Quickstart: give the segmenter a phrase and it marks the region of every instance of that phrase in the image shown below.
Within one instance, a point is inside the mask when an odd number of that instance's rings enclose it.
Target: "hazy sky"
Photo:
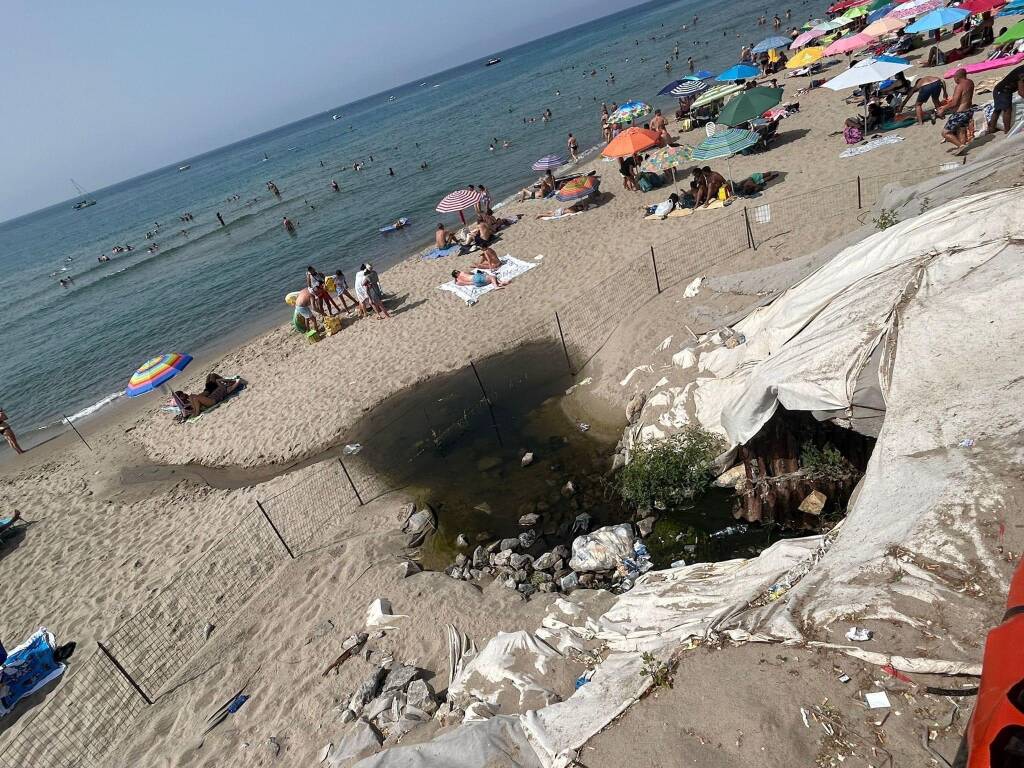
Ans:
[[[397,85],[631,6],[642,0],[517,0],[516,6],[490,6],[455,0],[393,0],[379,3],[354,0],[308,0],[291,3],[251,0],[157,2],[37,0],[8,0],[2,26],[8,33],[0,50],[0,69],[4,79],[0,141],[0,221],[67,199],[74,195],[68,177],[93,190]]]

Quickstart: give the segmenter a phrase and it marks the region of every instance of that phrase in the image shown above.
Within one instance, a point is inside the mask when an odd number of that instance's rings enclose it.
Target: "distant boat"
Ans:
[[[334,114],[331,119],[336,121],[342,118],[343,117],[339,114]]]
[[[184,164],[186,165],[179,166],[177,170],[180,172],[186,171],[190,169],[192,165],[188,164]]]
[[[392,95],[393,96],[389,96],[389,102],[393,102],[396,101],[396,96]]]
[[[73,207],[76,210],[80,210],[96,204],[96,201],[88,199],[87,193],[72,179],[70,179],[78,194],[83,196],[83,199],[75,203]]]
[[[487,67],[495,65],[501,62],[502,60],[500,57],[498,58],[493,58],[487,61],[485,65]]]

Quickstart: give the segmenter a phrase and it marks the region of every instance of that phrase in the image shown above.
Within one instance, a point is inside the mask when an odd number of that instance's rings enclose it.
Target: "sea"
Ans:
[[[693,56],[697,68],[718,72],[735,63],[741,46],[775,34],[769,21],[776,12],[784,19],[781,34],[824,12],[825,2],[790,3],[775,8],[753,0],[652,2],[495,54],[502,62],[490,67],[478,59],[346,105],[326,105],[321,113],[87,194],[97,204],[74,211],[76,197],[0,225],[0,403],[25,443],[39,442],[41,429],[89,415],[117,399],[136,368],[155,355],[172,352],[201,355],[250,330],[252,335],[290,317],[284,295],[303,286],[306,265],[351,275],[363,261],[380,269],[415,254],[430,240],[437,222],[455,225],[459,218],[433,210],[443,195],[469,184],[486,184],[493,200],[504,200],[537,177],[532,162],[551,152],[565,157],[569,131],[590,154],[599,148],[601,103],[641,100],[672,113],[676,100],[655,95],[665,84],[688,73],[687,58]],[[411,219],[407,228],[386,235],[378,231],[402,216]],[[292,236],[281,225],[285,215],[297,225]],[[112,248],[128,245],[133,250],[114,254]],[[266,190],[272,179],[281,197]]]

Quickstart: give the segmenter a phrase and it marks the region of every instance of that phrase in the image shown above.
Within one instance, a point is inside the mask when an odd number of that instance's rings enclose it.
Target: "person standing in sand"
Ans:
[[[667,123],[660,109],[657,109],[653,118],[650,123],[650,130],[657,132],[660,136],[660,142],[661,146],[668,146],[671,142],[671,137],[667,129]]]
[[[997,129],[997,124],[1000,116],[1002,116],[1004,133],[1010,133],[1014,111],[1013,106],[1013,97],[1015,93],[1024,98],[1024,64],[1010,71],[993,89],[993,112],[987,127],[987,133],[994,133]]]
[[[973,81],[967,77],[966,69],[960,68],[954,74],[955,89],[951,98],[937,109],[937,113],[940,117],[948,111],[953,112],[947,120],[942,133],[943,138],[953,144],[952,153],[959,155],[965,153],[968,140],[968,126],[973,116],[973,97],[975,85]]]
[[[367,298],[375,313],[375,318],[380,319],[385,318],[390,319],[391,317],[384,306],[383,301],[383,294],[380,287],[379,281],[379,277],[372,265],[368,263],[365,266],[364,274],[366,282],[366,290]]]
[[[910,98],[916,91],[917,95],[915,109],[918,126],[924,123],[924,105],[930,98],[936,110],[940,105],[940,92],[944,100],[949,97],[944,80],[934,76],[924,76],[918,78],[908,92],[906,99],[908,103]]]
[[[6,440],[11,447],[17,454],[21,454],[25,452],[21,447],[13,430],[8,423],[8,416],[4,410],[0,407],[0,433]]]

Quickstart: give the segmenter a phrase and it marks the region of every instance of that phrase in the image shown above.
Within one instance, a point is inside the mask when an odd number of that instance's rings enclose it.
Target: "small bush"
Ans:
[[[899,223],[899,219],[895,210],[893,209],[884,209],[884,207],[873,221],[876,228],[881,231],[886,229]]]
[[[839,479],[847,476],[855,470],[844,456],[831,444],[826,443],[823,447],[819,448],[812,443],[808,442],[802,446],[800,463],[807,475],[814,477],[823,477],[831,479]]]
[[[670,667],[666,664],[660,662],[649,652],[642,653],[642,662],[641,677],[652,677],[654,688],[667,687],[672,688],[673,681]]]
[[[622,471],[620,491],[625,500],[638,506],[654,506],[658,504],[670,507],[690,499],[707,489],[712,479],[712,464],[717,455],[724,450],[725,444],[721,438],[695,425],[689,425],[683,431],[664,440],[645,443],[634,450],[630,462]]]

